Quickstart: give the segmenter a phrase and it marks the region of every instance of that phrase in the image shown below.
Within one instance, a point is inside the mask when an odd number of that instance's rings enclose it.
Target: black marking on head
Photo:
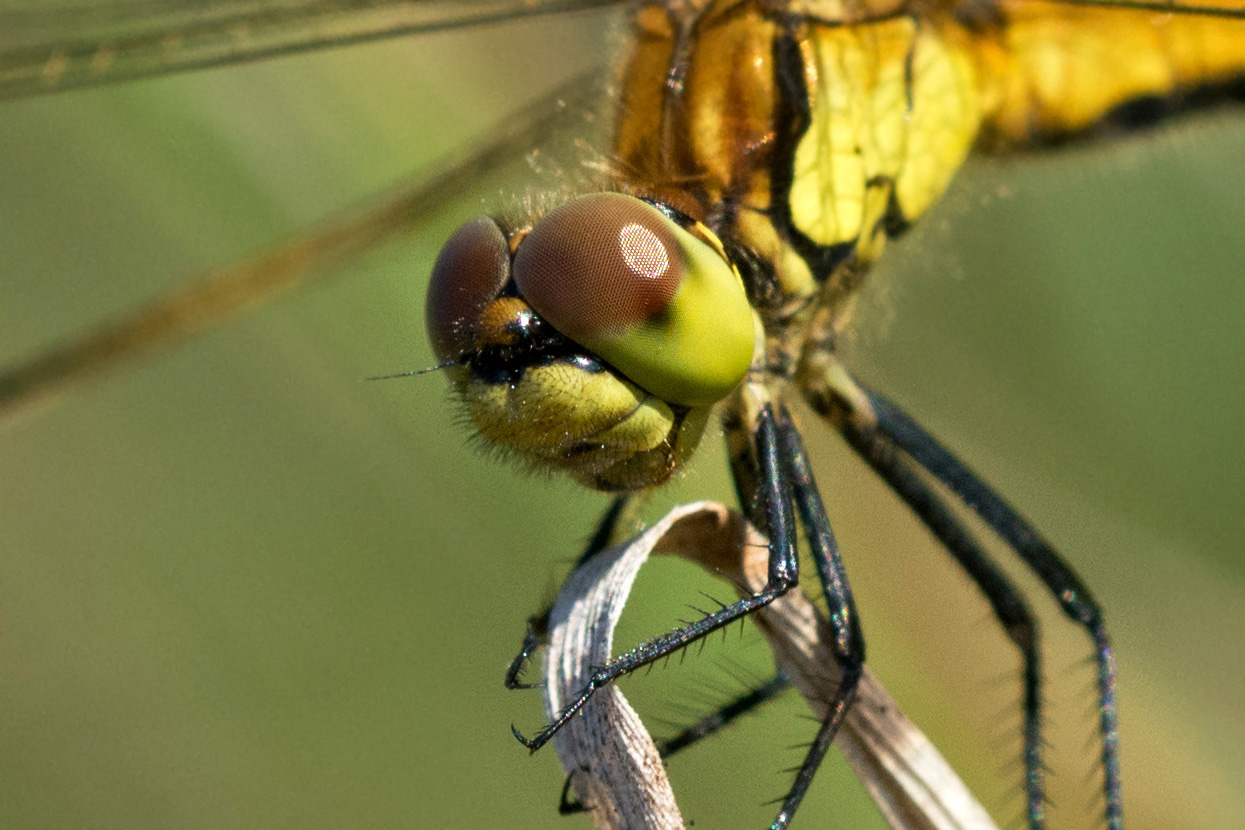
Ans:
[[[605,371],[604,363],[559,333],[533,311],[525,311],[517,316],[507,327],[514,338],[512,343],[489,345],[468,355],[465,362],[474,378],[492,384],[517,384],[527,368],[547,366],[559,361],[568,363],[583,371],[594,373]]]

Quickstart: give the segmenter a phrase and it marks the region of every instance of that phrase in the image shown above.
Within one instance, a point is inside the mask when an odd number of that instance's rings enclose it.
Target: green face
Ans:
[[[756,343],[757,325],[738,274],[711,233],[697,222],[682,221],[637,198],[615,193],[582,196],[550,212],[529,231],[508,239],[494,221],[481,217],[461,227],[445,245],[430,280],[425,319],[434,350],[451,368],[455,384],[481,436],[538,466],[560,469],[597,490],[638,489],[665,481],[696,446],[709,408],[732,392],[749,369]]]

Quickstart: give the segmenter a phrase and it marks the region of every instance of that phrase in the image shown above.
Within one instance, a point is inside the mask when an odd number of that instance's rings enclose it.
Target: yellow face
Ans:
[[[430,279],[425,315],[430,340],[481,437],[538,467],[561,470],[595,490],[635,490],[665,482],[697,446],[710,408],[739,386],[754,356],[757,325],[739,276],[711,231],[698,223],[625,194],[601,193],[580,197],[554,210],[529,229],[507,236],[496,222],[484,216],[462,226],[445,245]]]

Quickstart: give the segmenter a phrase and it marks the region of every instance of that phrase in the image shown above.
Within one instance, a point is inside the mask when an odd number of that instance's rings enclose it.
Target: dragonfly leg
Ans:
[[[855,382],[832,357],[823,353],[807,363],[816,365],[816,371],[807,371],[801,382],[810,405],[834,424],[849,443],[908,504],[983,591],[1009,637],[1021,651],[1024,664],[1024,739],[1026,807],[1031,828],[1042,827],[1045,813],[1040,712],[1040,669],[1036,619],[1020,594],[958,520],[946,502],[920,473],[922,469],[944,484],[965,505],[974,510],[1045,583],[1067,615],[1087,629],[1095,644],[1101,712],[1102,754],[1107,825],[1114,830],[1122,827],[1115,691],[1115,664],[1099,608],[1079,579],[1037,531],[989,487],[894,404]]]
[[[773,677],[739,695],[670,738],[657,743],[658,751],[662,758],[666,759],[720,731],[741,717],[754,711],[775,698],[791,686],[790,680],[784,673],[780,672]]]
[[[814,479],[806,451],[785,407],[780,410],[779,431],[781,451],[786,463],[796,507],[807,537],[825,597],[833,639],[830,644],[840,672],[839,682],[817,733],[770,830],[782,830],[788,826],[853,702],[864,665],[865,644],[852,593],[831,526]]]
[[[877,419],[877,430],[945,485],[982,518],[1016,553],[1046,586],[1067,617],[1085,629],[1093,643],[1097,674],[1105,814],[1108,827],[1117,830],[1122,827],[1122,799],[1118,747],[1118,714],[1116,696],[1116,664],[1101,608],[1079,576],[1044,537],[1004,499],[896,405],[877,393],[861,386]]]
[[[559,814],[564,816],[569,815],[573,815],[588,812],[592,807],[573,798],[571,794],[574,778],[574,774],[568,774],[565,779],[560,795],[558,809]]]
[[[887,441],[846,429],[844,433],[851,444],[917,515],[976,584],[987,599],[996,618],[1022,656],[1023,691],[1025,784],[1026,811],[1030,827],[1034,830],[1043,826],[1045,809],[1041,733],[1041,662],[1037,621],[1020,591],[1001,570],[944,499],[922,478],[916,465]]]
[[[612,682],[619,677],[658,660],[763,607],[795,586],[798,581],[798,561],[794,540],[794,517],[789,496],[790,487],[782,473],[777,426],[771,405],[767,403],[759,410],[756,430],[757,454],[763,489],[759,500],[765,507],[770,540],[769,571],[766,585],[760,590],[698,620],[643,643],[594,670],[587,684],[562,712],[531,739],[514,729],[515,737],[533,751],[539,749],[588,702],[595,690]]]
[[[551,608],[547,608],[527,620],[525,634],[519,651],[511,662],[506,672],[504,682],[506,689],[519,690],[541,688],[544,684],[522,682],[520,678],[533,654],[547,643],[549,619]]]
[[[533,654],[547,642],[549,618],[553,606],[548,606],[540,613],[528,618],[525,634],[519,651],[507,669],[504,682],[507,689],[516,690],[538,688],[542,685],[525,683],[519,680]],[[599,521],[596,529],[576,564],[577,568],[597,553],[607,548],[614,542],[616,533],[628,506],[630,496],[624,495],[615,498]]]
[[[657,743],[658,753],[664,760],[724,729],[736,720],[758,709],[766,703],[773,700],[790,687],[790,679],[780,671],[775,676],[737,696],[714,711],[700,718],[693,724],[669,739]],[[571,793],[574,776],[568,775],[564,783],[559,801],[558,812],[563,815],[577,814],[588,811],[590,807],[573,799]]]

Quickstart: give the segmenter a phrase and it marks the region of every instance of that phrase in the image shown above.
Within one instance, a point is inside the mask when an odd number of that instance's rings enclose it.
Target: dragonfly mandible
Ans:
[[[167,519],[163,519],[158,514],[162,512],[159,506],[159,501],[151,501],[140,498],[133,499],[137,504],[129,504],[125,498],[125,494],[121,493],[111,494],[121,500],[121,504],[114,506],[110,505],[106,506],[98,506],[94,509],[87,508],[87,515],[94,513],[96,519],[100,518],[100,514],[104,514],[121,516],[126,515],[125,505],[128,505],[133,511],[134,518],[131,522],[124,519],[116,520],[116,540],[111,543],[107,539],[107,534],[101,536],[98,532],[101,526],[86,519],[82,519],[83,523],[89,528],[96,531],[95,537],[95,541],[89,545],[83,545],[82,543],[74,544],[62,543],[59,548],[64,551],[68,551],[75,550],[80,551],[84,548],[87,550],[107,550],[111,544],[115,544],[118,556],[125,554],[134,555],[134,548],[148,549],[153,556],[157,553],[162,556],[168,556],[169,552],[167,548],[170,545],[184,546],[190,550],[186,551],[178,551],[178,554],[185,555],[189,555],[191,550],[198,550],[198,557],[204,557],[204,559],[211,559],[203,550],[199,550],[197,545],[190,544],[187,540],[191,539],[200,534],[209,533],[204,530],[204,525],[218,525],[222,528],[229,528],[227,521],[217,521],[201,520],[203,525],[187,519],[187,514],[181,513],[175,513]],[[186,474],[193,481],[195,477],[194,469],[186,470],[176,461],[183,456],[167,448],[161,449],[156,449],[152,448],[146,459],[133,456],[131,464],[128,468],[128,475],[121,472],[127,468],[122,464],[120,468],[116,467],[118,463],[117,454],[121,454],[123,445],[119,441],[117,447],[113,447],[113,442],[107,441],[102,441],[95,452],[102,452],[107,449],[116,449],[116,454],[110,453],[110,457],[107,464],[101,463],[101,470],[112,469],[113,473],[99,480],[109,483],[99,489],[108,490],[114,489],[121,490],[126,488],[117,487],[113,482],[129,482],[136,483],[146,482],[150,485],[156,478],[156,474],[154,474],[152,468],[147,466],[151,463],[151,458],[158,459],[154,465],[154,469],[163,471],[159,477],[163,482],[176,477],[177,473]],[[259,465],[259,469],[255,471],[259,478],[260,489],[264,492],[270,492],[271,489],[276,489],[275,485],[271,483],[271,479],[266,479],[259,473],[266,473],[271,466],[275,463],[270,455],[263,455],[265,453],[281,444],[281,439],[275,439],[275,441],[260,441],[256,438],[254,442],[244,443],[240,437],[230,436],[228,441],[224,441],[224,437],[217,433],[214,438],[204,437],[191,438],[188,436],[181,439],[181,442],[174,438],[174,442],[181,447],[181,452],[185,453],[189,452],[188,444],[209,444],[215,447],[231,447],[235,448],[234,453],[228,453],[223,455],[218,453],[209,453],[209,455],[216,455],[222,463],[226,458],[231,465],[243,464],[243,469],[247,468],[248,456],[254,453],[258,453],[267,459],[265,463],[251,462]],[[206,371],[196,370],[192,367],[183,366],[176,371],[169,370],[179,377],[184,376],[194,376],[192,377],[183,377],[188,383],[192,381],[198,385],[193,388],[202,389],[203,398],[198,399],[200,404],[214,402],[219,406],[224,406],[225,403],[222,398],[235,397],[228,394],[222,396],[219,385],[224,381],[218,379],[219,372]],[[315,453],[308,453],[308,446],[312,443],[309,434],[303,433],[303,436],[299,437],[299,433],[293,432],[288,422],[278,430],[278,436],[284,433],[286,443],[285,452],[290,453],[291,457],[297,457],[305,458],[303,464],[314,464],[316,459]],[[195,110],[193,115],[186,117],[190,123],[183,127],[179,123],[177,127],[168,126],[172,120],[167,113],[172,111],[176,117],[177,107],[172,107],[172,110],[157,110],[159,116],[151,118],[152,124],[152,128],[157,137],[156,141],[158,145],[159,130],[164,129],[168,129],[182,127],[182,132],[178,132],[178,136],[183,138],[189,136],[193,137],[198,128],[198,119],[203,117],[198,115],[199,110]],[[313,360],[311,366],[304,366],[297,372],[286,371],[277,373],[281,380],[277,381],[261,382],[255,384],[267,397],[274,389],[289,388],[290,382],[290,378],[298,377],[300,372],[320,372],[325,371],[323,366],[316,368]],[[188,484],[189,490],[189,498],[202,503],[205,494],[209,494],[217,491],[220,487],[213,487],[212,482],[224,482],[226,479],[231,485],[235,480],[232,474],[228,479],[218,478],[213,478],[200,473],[198,478],[199,482],[196,488],[194,484]],[[46,136],[60,134],[60,136],[68,136],[72,131],[72,116],[65,115],[65,121],[62,121],[59,131],[50,130],[40,136],[30,136],[30,134],[23,136],[19,132],[19,137],[25,137],[29,143],[27,146],[35,147],[42,146],[42,152],[47,153],[51,152],[49,148]],[[158,407],[154,410],[149,405],[138,411],[128,411],[131,416],[131,422],[134,418],[138,419],[133,424],[132,428],[137,429],[139,438],[133,440],[143,444],[151,440],[151,436],[146,433],[152,432],[143,424],[143,418],[156,418],[159,416]],[[254,539],[245,544],[241,536],[235,536],[227,530],[223,530],[219,532],[224,534],[221,539],[225,540],[225,546],[229,546],[234,549],[234,555],[237,556],[244,547],[250,550],[264,548],[265,542],[263,536]],[[22,452],[10,466],[11,469],[25,469],[27,464],[32,464],[37,457],[35,450],[30,448],[35,446],[35,442],[30,442],[30,432],[25,433],[26,438],[22,440],[21,446]],[[23,104],[16,107],[35,107],[36,105],[43,108],[45,113],[51,113],[49,118],[56,118],[56,107],[67,108],[73,102],[67,103],[68,99],[67,97],[53,98],[44,102],[21,103]],[[54,215],[61,210],[65,210],[67,205],[72,205],[76,198],[68,197],[49,197],[49,202],[52,204],[47,207],[45,215],[44,226],[60,226],[52,224],[52,217],[47,217],[47,213]],[[153,229],[151,225],[142,223],[142,221],[136,221],[138,222],[130,227],[134,229],[128,232],[137,238],[144,240],[144,244],[150,243],[154,245],[157,242],[151,237],[160,235],[155,232],[159,229],[157,224]],[[68,447],[65,451],[68,455],[66,463],[74,467],[79,464],[84,464],[86,460],[90,460],[90,454],[81,452],[83,446],[72,442],[68,442]],[[375,525],[380,523],[381,514],[371,514],[377,518],[372,521],[361,521],[359,511],[356,509],[360,507],[358,502],[345,497],[346,504],[354,505],[355,510],[354,514],[355,518],[341,525],[351,529],[352,533],[357,530],[357,523],[361,523]],[[260,508],[259,515],[250,514],[254,516],[253,521],[254,525],[243,525],[250,530],[250,534],[259,534],[261,529],[268,527],[270,517],[269,512]],[[99,207],[96,208],[96,216],[101,222],[106,221],[111,224],[121,223],[126,218],[114,216],[112,211],[107,209],[107,202],[101,202]],[[97,489],[91,487],[87,483],[89,479],[84,477],[80,479],[73,479],[83,483],[81,488],[85,489],[85,493],[78,494],[82,499],[86,499],[86,503],[90,504],[92,499],[96,499],[101,498]],[[228,423],[233,426],[233,420],[219,415],[215,416],[209,412],[205,413],[200,410],[199,417],[203,419],[199,423],[210,424],[214,423],[221,424]],[[255,350],[243,346],[240,350],[245,353],[245,360],[249,363],[254,362],[258,356],[260,363],[265,360],[264,355],[256,355],[255,351],[262,352],[268,352],[269,354],[275,350],[265,350],[265,348],[259,348]],[[223,557],[219,562],[215,562],[211,565],[202,565],[205,567],[212,567],[214,574],[220,574],[218,567],[230,566],[235,567],[239,566],[238,560],[233,557]],[[74,93],[82,103],[89,111],[92,105],[89,96],[113,95],[113,92],[103,92],[97,93],[94,92],[90,93]],[[300,469],[303,474],[295,476],[295,480],[299,483],[294,485],[294,489],[309,487],[308,480],[308,467],[297,467],[294,469]],[[124,433],[119,428],[116,432],[109,429],[102,429],[102,431],[97,427],[90,430],[91,436],[99,437],[102,436],[119,436]],[[303,533],[291,536],[290,540],[295,549],[298,549],[302,546],[308,544],[308,540],[306,540],[306,528]],[[248,511],[240,508],[239,503],[230,503],[233,507],[227,510],[228,514],[234,516],[234,521],[238,521],[239,516],[243,516],[247,515]],[[375,360],[370,365],[365,367],[364,370],[348,372],[351,380],[367,373],[375,373],[376,369]],[[326,499],[330,495],[335,498],[341,498],[345,496],[344,488],[325,486],[330,489],[324,491]],[[295,183],[310,177],[310,174],[304,170],[291,170],[291,179]],[[321,316],[329,316],[329,311],[334,312],[332,316],[336,316],[336,312],[340,310],[340,304],[330,301],[326,301],[325,306],[329,307],[329,310],[321,312]],[[147,94],[138,87],[132,87],[132,92],[118,92],[117,95],[123,98],[127,96],[135,96],[142,97]],[[337,413],[349,423],[351,418],[359,417],[356,412],[351,412],[348,405],[346,411]],[[198,225],[193,225],[186,228],[182,229],[182,233],[187,235],[194,234],[198,234],[201,229]],[[472,204],[463,210],[462,215],[468,215],[475,212],[479,209],[477,204]],[[443,464],[447,461],[442,458],[433,462],[423,462],[426,469],[431,469],[437,464]],[[226,616],[230,614],[239,612],[232,606],[228,605],[219,610]],[[527,604],[527,597],[517,597],[515,603],[519,608],[521,613],[525,604]],[[392,486],[385,491],[388,492],[398,489],[398,478],[391,478],[387,480]],[[15,518],[15,526],[29,526],[36,523],[31,519],[27,519],[30,525],[20,521],[21,517],[20,515]],[[80,199],[85,200],[91,197],[91,189],[83,187]],[[83,428],[86,428],[87,424],[95,421],[95,418],[88,418],[80,415],[81,421],[76,421],[83,424]],[[250,565],[242,565],[242,572],[247,572],[248,567],[255,567],[254,557],[247,556]],[[22,345],[31,345],[31,343],[42,342],[34,340],[40,332],[31,332],[29,338],[29,343],[22,343]],[[162,520],[168,520],[172,523],[167,530],[159,530],[158,527]],[[257,110],[261,110],[265,98],[262,96],[257,96],[260,103],[256,103],[252,106]],[[231,139],[236,146],[246,143],[243,140],[246,136],[241,136]],[[215,470],[214,474],[218,477],[223,477],[222,468],[216,467],[209,467],[208,470]],[[163,540],[167,540],[167,544],[152,544],[150,545],[142,540]],[[383,300],[375,305],[385,306],[387,305],[391,307],[396,304],[391,298],[387,302]],[[62,432],[60,434],[61,442],[55,442],[55,436],[50,436],[49,441],[56,443],[62,443],[67,434]],[[232,381],[240,386],[245,386],[245,382],[241,379],[245,376],[239,376]],[[52,413],[48,418],[68,418],[68,414],[62,414]],[[52,515],[60,515],[60,511],[55,509],[57,504],[50,504],[48,508],[52,510]],[[132,247],[138,243],[130,242],[131,250],[138,250],[138,254],[152,249],[145,248],[140,250]],[[46,482],[51,486],[51,482],[56,478],[44,472]],[[85,311],[80,311],[80,315],[85,319],[92,314],[90,309]],[[16,129],[15,124],[20,127],[22,123],[14,119],[14,121],[9,121],[10,127]],[[295,203],[299,203],[299,193],[295,192],[290,198]],[[82,148],[82,153],[87,153],[95,142],[88,142],[86,148]],[[251,241],[261,241],[259,240],[247,240],[238,248],[246,248],[250,245]],[[101,184],[97,184],[97,190],[101,190],[108,182],[106,172],[105,181]],[[255,418],[264,419],[263,412],[257,411],[253,413]],[[26,504],[20,499],[15,497],[11,501],[16,505]],[[159,162],[159,156],[147,159],[147,163],[155,163]],[[122,188],[113,187],[104,191],[108,193],[115,193]],[[224,209],[224,213],[231,213],[238,209],[234,207],[228,207]],[[27,536],[22,536],[22,539],[35,538],[34,531],[26,531],[31,535]],[[186,81],[186,83],[210,83],[210,81],[205,81],[196,79],[195,81]],[[468,547],[468,545],[453,545],[455,550],[460,550]],[[428,533],[427,529],[431,523],[421,525],[423,529],[422,533]],[[508,642],[498,644],[499,651],[504,651],[503,646],[508,646]],[[56,245],[46,244],[41,248],[50,249],[55,249]],[[38,524],[45,525],[40,529],[46,531],[46,514],[44,514],[45,520]],[[371,458],[373,464],[377,463],[375,455],[368,454],[367,457]],[[36,169],[36,173],[42,173],[39,164],[34,164],[34,168]],[[45,429],[45,427],[34,427],[24,426],[23,429]],[[57,487],[54,492],[61,494],[65,493],[65,490]],[[896,326],[896,337],[899,337],[899,332],[904,326]],[[119,388],[118,391],[109,393],[120,397],[122,393]],[[49,541],[44,542],[53,549],[58,547]],[[162,275],[165,275],[171,266],[158,272]],[[90,296],[83,292],[82,293],[83,298],[90,302]],[[72,432],[72,424],[64,427],[62,423],[62,429],[68,429]],[[102,103],[96,98],[96,107],[103,107]],[[50,177],[45,179],[45,182],[54,182],[54,178]],[[260,501],[252,499],[250,502],[258,506]],[[248,160],[243,162],[243,167],[247,167],[249,163],[253,163]],[[208,383],[204,383],[204,377],[213,378]],[[275,327],[280,325],[279,319],[273,322]],[[324,347],[316,355],[321,355],[326,351]],[[340,539],[338,544],[345,545],[345,539]],[[72,402],[71,406],[83,406],[76,402]],[[56,479],[61,481],[70,479],[67,474],[65,478]],[[185,413],[183,418],[190,419],[189,413]],[[229,83],[224,83],[224,87],[233,86]],[[422,417],[433,417],[432,414],[426,414]],[[388,514],[386,510],[383,514],[387,520]],[[458,605],[462,605],[467,600],[461,600]],[[361,325],[361,329],[367,329],[367,325]],[[337,340],[337,345],[340,345],[341,336]],[[160,396],[166,399],[166,407],[168,403],[167,396]],[[162,208],[153,213],[162,213]],[[304,413],[304,418],[309,417],[309,413]],[[436,546],[436,543],[429,542],[430,546]],[[245,476],[239,473],[239,478],[245,478]],[[247,616],[243,615],[242,620],[247,620]],[[247,531],[242,531],[242,535],[247,535]],[[410,292],[417,295],[418,290]],[[260,77],[263,77],[263,71],[260,71]],[[304,214],[295,214],[302,218]],[[92,223],[83,223],[84,227]],[[334,423],[340,423],[335,417]],[[19,466],[19,462],[25,462],[25,464]],[[263,204],[260,204],[258,209],[263,208]],[[13,271],[16,273],[16,269],[5,269]],[[280,151],[273,153],[279,156]],[[148,215],[151,214],[151,209],[148,209]],[[74,269],[80,273],[82,269]],[[175,80],[168,83],[178,83]],[[217,95],[223,95],[223,93],[217,92]],[[325,525],[310,525],[313,527]],[[229,485],[225,485],[225,489],[228,489]],[[438,675],[444,673],[437,671]],[[295,209],[290,209],[292,214]],[[36,119],[40,114],[36,113]],[[105,234],[109,230],[106,227]],[[108,246],[102,246],[106,250]],[[563,544],[563,548],[569,545]],[[26,124],[32,123],[27,120]],[[311,409],[317,408],[312,405]],[[21,144],[15,141],[14,144]],[[32,202],[37,202],[37,200],[32,200]],[[55,206],[60,204],[60,208]],[[184,360],[189,360],[189,358],[184,358]],[[72,451],[77,449],[77,453]],[[363,515],[367,515],[366,510]],[[213,531],[207,535],[212,535]],[[53,606],[43,606],[47,608]],[[259,451],[264,450],[263,454]],[[307,303],[312,300],[306,300]],[[297,398],[296,393],[295,396],[290,396]],[[250,407],[244,407],[245,410]],[[13,433],[17,435],[22,433]],[[216,516],[221,514],[212,514]],[[122,109],[120,112],[125,113]],[[165,162],[167,164],[173,162]],[[255,398],[247,398],[252,400]],[[315,434],[313,430],[311,434]],[[86,458],[82,457],[86,454]],[[30,110],[25,111],[30,113]],[[558,493],[558,490],[553,491]],[[220,554],[213,554],[218,556]]]

